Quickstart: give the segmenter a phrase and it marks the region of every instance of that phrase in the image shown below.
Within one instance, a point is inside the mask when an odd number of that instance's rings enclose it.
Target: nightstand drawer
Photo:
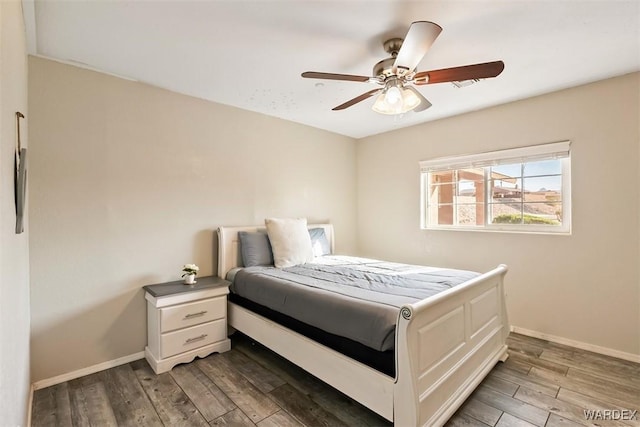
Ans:
[[[161,331],[162,333],[200,324],[225,317],[227,301],[226,296],[203,300],[171,307],[164,308],[160,310],[161,322]]]
[[[175,355],[226,339],[227,335],[226,324],[225,318],[214,321],[161,335],[161,352],[160,357],[164,359]]]
[[[227,297],[230,283],[222,278],[212,276],[198,278],[198,283],[186,286],[181,280],[144,286],[147,303],[147,345],[145,349],[145,357],[156,375],[168,371],[178,364],[191,362],[196,356],[205,357],[214,352],[222,352],[230,350],[230,341],[227,336]]]

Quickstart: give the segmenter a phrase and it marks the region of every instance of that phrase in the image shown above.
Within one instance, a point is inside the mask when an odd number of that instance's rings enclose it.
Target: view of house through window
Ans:
[[[531,231],[569,232],[569,195],[570,171],[568,143],[557,143],[484,154],[439,159],[421,162],[423,185],[423,228],[458,228]]]

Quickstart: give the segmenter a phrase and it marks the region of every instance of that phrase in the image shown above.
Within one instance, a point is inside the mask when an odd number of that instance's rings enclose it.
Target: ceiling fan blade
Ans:
[[[412,86],[405,86],[405,87],[413,92],[420,100],[421,101],[419,105],[412,110],[415,112],[420,112],[425,110],[431,107],[432,105],[417,89]]]
[[[419,72],[414,75],[414,84],[419,85],[468,80],[490,78],[498,76],[504,69],[504,61],[496,61],[492,62],[436,70]]]
[[[417,21],[412,23],[399,51],[393,66],[394,71],[400,69],[409,72],[413,71],[422,59],[442,30],[440,26],[432,22],[426,21]]]
[[[370,91],[369,91],[342,104],[333,108],[332,110],[334,111],[343,110],[364,100],[369,98],[377,93],[382,91],[382,89],[374,89]]]
[[[370,77],[364,76],[331,73],[317,72],[308,71],[301,74],[302,78],[328,79],[329,80],[354,81],[359,82],[369,82]]]

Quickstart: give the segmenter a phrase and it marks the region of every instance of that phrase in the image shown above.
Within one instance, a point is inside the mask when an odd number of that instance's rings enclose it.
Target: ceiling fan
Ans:
[[[436,70],[416,72],[415,69],[443,29],[433,22],[425,21],[417,21],[412,23],[404,39],[394,38],[384,41],[383,48],[392,56],[373,65],[373,77],[345,74],[340,74],[309,71],[302,73],[302,77],[307,78],[349,81],[376,84],[380,86],[331,109],[335,110],[343,110],[369,98],[380,93],[372,108],[374,111],[384,114],[401,114],[412,110],[416,112],[424,111],[432,105],[414,86],[448,82],[474,81],[498,76],[504,70],[504,63],[500,61],[489,62]]]

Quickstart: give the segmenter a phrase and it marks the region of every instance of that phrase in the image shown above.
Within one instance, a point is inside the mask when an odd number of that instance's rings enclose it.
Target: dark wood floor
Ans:
[[[144,359],[34,392],[33,426],[244,426],[275,427],[300,426],[390,426],[388,422],[245,336],[235,334],[231,352],[214,355],[175,367],[170,373],[155,375]],[[505,363],[499,363],[448,423],[447,426],[544,426],[548,427],[590,425],[597,426],[640,425],[640,415],[636,415],[636,420],[590,421],[585,418],[585,409],[605,417],[610,409],[609,417],[628,418],[631,412],[615,412],[640,409],[640,365],[512,333],[509,339],[510,357]]]

